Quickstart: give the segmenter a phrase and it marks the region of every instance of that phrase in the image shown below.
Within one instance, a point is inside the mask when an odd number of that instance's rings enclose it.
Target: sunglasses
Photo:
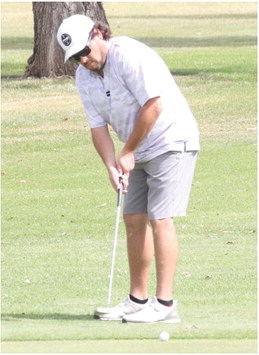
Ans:
[[[86,56],[90,54],[91,50],[87,45],[84,49],[70,57],[69,60],[74,63],[78,63],[80,61],[80,57],[82,56]]]

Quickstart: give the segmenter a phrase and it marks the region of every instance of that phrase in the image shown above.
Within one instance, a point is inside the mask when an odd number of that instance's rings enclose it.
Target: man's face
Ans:
[[[86,68],[98,72],[102,70],[105,64],[108,50],[107,42],[103,40],[103,38],[102,33],[98,30],[94,30],[95,35],[92,39],[89,44],[91,51],[89,55],[80,57],[80,64],[84,66]]]

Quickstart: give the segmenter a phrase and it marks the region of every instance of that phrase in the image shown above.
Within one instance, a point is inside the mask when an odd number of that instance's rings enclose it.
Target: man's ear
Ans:
[[[94,29],[93,34],[94,32],[94,36],[96,36],[101,39],[103,39],[103,37],[102,32],[98,29]]]

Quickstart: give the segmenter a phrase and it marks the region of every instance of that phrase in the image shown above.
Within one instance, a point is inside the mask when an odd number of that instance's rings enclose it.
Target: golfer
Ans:
[[[111,37],[111,32],[108,26],[100,22],[95,23],[89,18],[83,15],[74,15],[62,21],[57,34],[58,42],[65,52],[65,61],[70,60],[79,64],[76,74],[76,83],[91,130],[93,143],[107,169],[110,181],[116,192],[120,186],[119,179],[123,181],[123,191],[125,195],[123,215],[127,236],[127,244],[130,279],[129,293],[126,299],[114,307],[95,309],[95,316],[102,320],[121,320],[125,322],[180,322],[176,302],[173,298],[173,284],[178,255],[178,242],[173,217],[185,216],[194,173],[197,154],[199,147],[199,135],[195,119],[186,101],[165,64],[158,54],[144,44],[128,37]],[[151,299],[148,294],[148,281],[150,268],[153,257],[155,257],[157,282],[156,293]],[[116,157],[113,141],[109,132],[110,125],[124,144],[120,153]]]

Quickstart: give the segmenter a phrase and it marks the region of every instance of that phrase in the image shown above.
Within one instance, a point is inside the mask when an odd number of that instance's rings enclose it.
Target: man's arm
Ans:
[[[143,139],[145,138],[152,128],[162,111],[162,106],[160,97],[155,97],[147,101],[140,110],[135,126],[132,133],[129,138],[122,150],[119,156],[117,161],[117,165],[122,172],[127,175],[133,169],[135,164],[134,159],[134,152]]]
[[[118,190],[119,186],[119,177],[122,175],[120,170],[118,169],[115,156],[115,151],[114,144],[110,135],[107,125],[101,127],[93,128],[91,129],[92,139],[95,148],[99,154],[103,161],[108,171],[109,176],[111,183],[115,190]],[[126,193],[127,181],[123,181],[124,189]]]

